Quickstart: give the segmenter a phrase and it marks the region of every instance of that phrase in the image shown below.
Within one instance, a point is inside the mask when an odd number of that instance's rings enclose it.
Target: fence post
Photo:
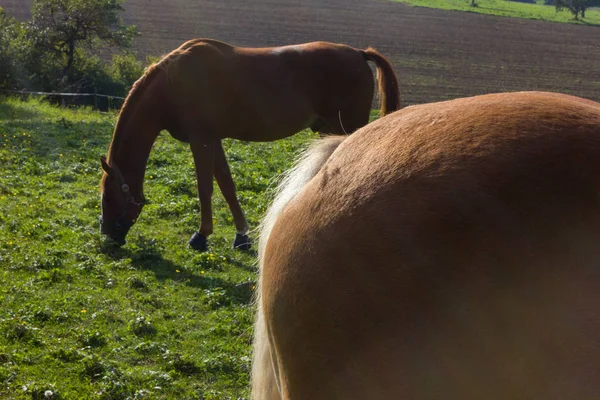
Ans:
[[[97,111],[98,109],[98,102],[97,89],[95,86],[94,91],[94,107]]]

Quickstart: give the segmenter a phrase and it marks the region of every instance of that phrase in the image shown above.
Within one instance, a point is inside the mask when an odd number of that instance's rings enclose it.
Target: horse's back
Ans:
[[[367,126],[345,140],[309,184],[288,204],[275,223],[265,250],[262,272],[262,305],[285,398],[343,399],[386,398],[438,399],[481,398],[592,399],[600,393],[600,198],[600,104],[568,96],[543,93],[518,93],[482,96],[407,108]]]
[[[317,42],[270,48],[253,48],[237,47],[209,39],[196,39],[187,42],[171,54],[170,76],[172,101],[181,110],[180,114],[195,115],[205,120],[204,124],[228,137],[249,140],[271,140],[291,135],[315,123],[320,116],[328,116],[337,126],[340,118],[344,127],[337,128],[340,134],[344,128],[350,132],[367,123],[374,91],[374,83],[371,70],[362,52],[346,45],[323,42]],[[188,112],[188,105],[194,106]]]

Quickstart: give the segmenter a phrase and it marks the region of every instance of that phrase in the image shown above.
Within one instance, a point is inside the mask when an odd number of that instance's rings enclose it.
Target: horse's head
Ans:
[[[125,237],[129,230],[138,217],[143,207],[144,203],[143,195],[136,200],[124,178],[121,172],[115,164],[109,165],[105,157],[101,157],[101,164],[104,172],[101,183],[101,201],[100,232],[106,235],[120,246],[126,244]]]

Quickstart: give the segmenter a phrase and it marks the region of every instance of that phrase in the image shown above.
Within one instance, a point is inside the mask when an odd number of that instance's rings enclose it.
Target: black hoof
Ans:
[[[235,239],[233,245],[233,249],[244,250],[249,250],[251,247],[251,243],[247,234],[236,234]]]
[[[106,245],[110,247],[120,248],[126,244],[126,240],[124,239],[120,240],[109,237],[106,237],[104,241],[105,245]]]
[[[199,251],[206,251],[207,249],[207,238],[203,235],[197,232],[195,232],[193,236],[191,238],[189,242],[189,246],[193,249]]]

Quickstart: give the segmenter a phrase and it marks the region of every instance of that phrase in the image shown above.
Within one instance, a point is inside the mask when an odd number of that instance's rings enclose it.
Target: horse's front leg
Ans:
[[[201,219],[199,231],[194,234],[189,242],[190,247],[199,251],[207,251],[207,237],[213,232],[212,209],[212,200],[215,150],[218,140],[203,137],[201,138],[190,138],[190,144],[195,164],[199,201],[200,201]]]
[[[234,249],[246,250],[250,249],[251,245],[247,234],[249,229],[249,226],[237,197],[235,185],[231,173],[221,141],[215,145],[215,167],[214,172],[217,182],[224,197],[227,202],[233,217],[237,232],[233,245]]]

